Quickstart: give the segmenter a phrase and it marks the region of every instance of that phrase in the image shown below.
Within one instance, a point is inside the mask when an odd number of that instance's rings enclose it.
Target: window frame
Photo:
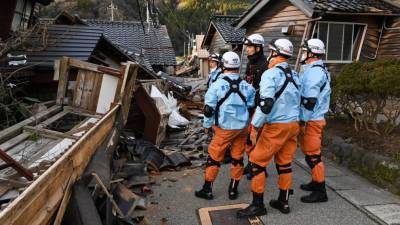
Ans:
[[[32,13],[33,7],[33,3],[29,0],[17,0],[13,16],[11,28],[12,31],[15,32],[19,30],[23,30],[27,29],[28,25]],[[18,8],[19,4],[20,4],[21,8]]]
[[[344,64],[348,64],[359,60],[361,54],[362,46],[363,46],[367,30],[368,30],[368,24],[366,23],[341,22],[339,21],[317,21],[314,26],[313,29],[312,36],[313,38],[316,33],[318,39],[319,37],[319,24],[324,23],[322,24],[327,24],[327,40],[325,44],[326,44],[326,56],[327,60],[322,60],[327,63]],[[343,58],[344,38],[345,33],[344,31],[346,26],[344,25],[352,25],[352,38],[354,38],[355,26],[357,25],[362,27],[360,31],[362,35],[359,42],[357,47],[357,39],[352,39],[351,46],[351,60],[329,60],[328,58],[329,40],[330,28],[330,24],[336,24],[343,25],[343,36],[341,46],[342,47],[341,54],[342,54],[341,58]],[[357,53],[356,58],[354,54],[354,53]],[[357,52],[354,51],[357,50]]]

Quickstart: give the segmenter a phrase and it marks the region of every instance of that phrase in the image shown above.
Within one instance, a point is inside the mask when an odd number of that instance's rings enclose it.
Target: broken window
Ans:
[[[362,43],[361,42],[366,26],[367,25],[361,24],[350,23],[328,22],[321,22],[321,21],[317,23],[313,33],[313,38],[319,38],[325,43],[326,47],[326,55],[324,56],[324,60],[329,63],[350,63],[354,60],[358,60],[358,52]]]

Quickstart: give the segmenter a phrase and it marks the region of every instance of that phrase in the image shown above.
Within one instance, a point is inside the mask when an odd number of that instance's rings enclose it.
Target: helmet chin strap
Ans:
[[[268,64],[269,64],[280,55],[275,52],[277,51],[272,50],[269,55],[267,59]]]
[[[315,57],[315,56],[310,57],[310,52],[307,51],[307,58],[306,56],[303,60],[302,58],[300,62],[302,64],[306,64],[308,60]]]

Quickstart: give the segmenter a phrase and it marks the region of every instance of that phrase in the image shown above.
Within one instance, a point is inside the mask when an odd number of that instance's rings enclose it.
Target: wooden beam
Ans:
[[[85,70],[87,70],[99,73],[104,73],[115,76],[120,77],[121,77],[120,71],[116,69],[95,64],[73,59],[71,57],[69,65],[73,67]]]
[[[0,150],[0,158],[14,169],[21,175],[30,181],[32,181],[34,177],[33,176],[32,172],[23,167],[23,166],[11,157],[1,149]]]
[[[38,113],[35,115],[19,123],[12,126],[1,131],[0,132],[0,143],[2,143],[9,139],[10,139],[16,136],[20,133],[22,132],[24,126],[31,125],[35,125],[33,124],[39,123],[52,115],[61,111],[61,106],[56,105],[48,109]]]
[[[87,70],[95,72],[102,72],[98,70],[98,65],[82,61],[70,58],[70,63],[68,64],[72,67],[78,68],[80,69]]]
[[[46,120],[37,125],[37,127],[42,128],[46,127],[52,123],[63,117],[69,113],[72,112],[68,109],[64,109],[64,110],[58,113]]]
[[[0,149],[2,149],[7,152],[10,149],[14,147],[23,141],[27,139],[30,135],[30,133],[24,132],[23,133],[7,141],[0,145]]]
[[[72,135],[71,135],[55,131],[42,128],[35,127],[29,126],[25,126],[24,129],[25,131],[33,133],[34,132],[36,132],[40,134],[47,135],[50,137],[55,138],[67,138],[75,140],[77,140],[80,138]]]
[[[67,89],[69,74],[69,67],[70,59],[66,57],[64,57],[60,60],[59,71],[56,73],[58,73],[59,79],[57,94],[56,104],[59,105],[63,105],[64,103],[65,96]]]
[[[110,67],[98,66],[98,69],[99,71],[109,75],[115,76],[119,78],[121,78],[121,74],[119,70],[111,68]]]
[[[59,75],[60,69],[60,60],[54,60],[54,72],[53,79],[54,81],[58,81],[59,79],[59,77],[60,73]]]

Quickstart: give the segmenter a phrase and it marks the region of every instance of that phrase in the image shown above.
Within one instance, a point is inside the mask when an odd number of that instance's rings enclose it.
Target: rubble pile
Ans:
[[[161,175],[163,171],[180,170],[187,167],[194,168],[205,164],[208,144],[211,139],[211,134],[205,134],[202,125],[202,103],[187,101],[179,102],[179,107],[175,106],[175,111],[182,117],[186,118],[189,123],[185,126],[167,126],[166,138],[157,146],[150,142],[143,139],[139,139],[127,132],[121,132],[117,146],[114,150],[106,149],[112,153],[111,159],[94,157],[92,161],[102,164],[107,161],[111,162],[109,167],[99,172],[91,172],[99,169],[87,170],[91,181],[84,183],[80,182],[74,185],[72,197],[62,223],[74,223],[76,218],[83,218],[87,217],[87,221],[98,221],[102,224],[147,224],[145,214],[149,204],[157,204],[148,201],[147,196],[152,193],[151,185],[156,185],[156,177]],[[168,103],[174,100],[171,96],[163,96]],[[93,204],[85,204],[81,201],[93,202]]]

